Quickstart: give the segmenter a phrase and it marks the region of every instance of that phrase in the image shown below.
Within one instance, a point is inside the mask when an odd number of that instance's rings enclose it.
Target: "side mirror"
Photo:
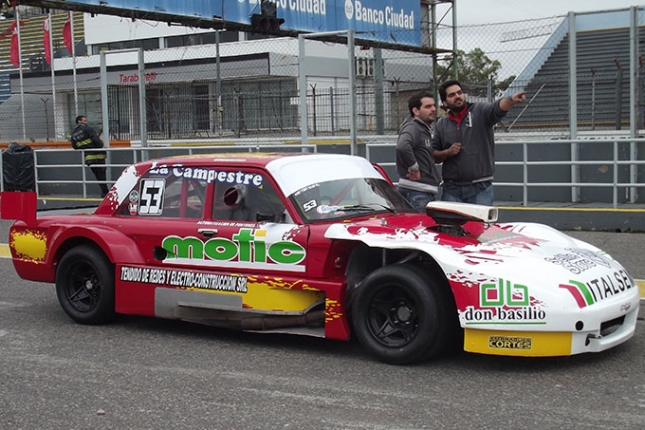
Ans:
[[[256,222],[268,221],[273,222],[274,222],[276,217],[274,213],[270,212],[257,212],[256,215]]]

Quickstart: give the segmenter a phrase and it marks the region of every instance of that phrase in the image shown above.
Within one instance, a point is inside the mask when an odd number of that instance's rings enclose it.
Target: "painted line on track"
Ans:
[[[10,250],[8,244],[0,244],[0,258],[10,258],[11,256]],[[639,288],[641,298],[645,299],[645,280],[636,279],[635,281]]]

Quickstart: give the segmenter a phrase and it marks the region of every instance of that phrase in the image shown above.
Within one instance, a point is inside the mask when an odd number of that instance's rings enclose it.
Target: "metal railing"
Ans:
[[[496,146],[496,194],[504,195],[504,190],[513,190],[513,199],[501,197],[500,201],[512,201],[525,206],[531,206],[531,202],[602,203],[616,207],[625,203],[645,203],[645,192],[641,191],[645,184],[642,180],[645,175],[645,139],[614,138],[610,139],[573,140],[497,141]],[[36,191],[39,196],[87,198],[98,193],[98,184],[89,168],[83,164],[84,152],[70,149],[37,149],[33,151],[34,158]],[[108,156],[106,167],[108,185],[113,184],[124,168],[137,161],[175,155],[190,155],[202,153],[245,152],[320,152],[317,144],[283,144],[274,143],[267,145],[250,144],[238,145],[170,146],[107,148]],[[395,143],[373,143],[363,138],[365,158],[383,166],[394,182],[398,181],[395,166]],[[4,172],[0,169],[1,185],[4,190]],[[528,198],[537,195],[536,190],[541,191],[542,198]],[[594,190],[602,190],[602,196],[597,197]]]
[[[498,157],[496,163],[496,178],[514,177],[518,180],[503,180],[494,182],[494,187],[511,187],[520,188],[522,192],[521,202],[523,206],[530,206],[529,193],[531,189],[565,187],[571,189],[569,203],[581,203],[580,194],[581,189],[600,188],[610,188],[612,193],[611,204],[615,209],[619,204],[619,193],[621,188],[626,189],[626,203],[639,203],[638,189],[645,187],[645,183],[639,182],[639,177],[645,177],[645,169],[639,170],[639,166],[645,166],[645,155],[642,150],[639,160],[637,146],[645,144],[645,139],[617,138],[613,139],[568,140],[563,139],[526,141],[496,141],[496,154],[502,152],[509,158],[515,154],[515,160],[502,160]],[[366,144],[366,158],[378,163],[384,167],[395,170],[394,156],[395,143]],[[611,167],[611,181],[580,180],[582,166],[595,166],[602,170],[607,170]],[[568,180],[548,181],[549,174],[534,168],[539,167],[553,168],[557,166],[569,167]],[[540,151],[530,149],[541,149],[556,145],[563,147],[568,146],[570,150],[560,160],[531,158],[545,158],[544,154],[549,154],[548,149]],[[611,156],[603,158],[591,158],[599,152],[594,150],[602,145],[611,145]],[[506,167],[519,167],[522,173],[499,175],[499,171]],[[391,156],[390,161],[379,160],[375,153],[382,151],[389,148]],[[502,151],[513,146],[521,148],[521,158],[510,150]],[[581,151],[581,145],[595,147],[585,152]],[[396,173],[393,174],[392,179],[396,180]],[[641,196],[640,202],[645,202]],[[625,171],[621,173],[621,166]],[[605,146],[604,152],[608,152]]]
[[[101,182],[96,180],[89,167],[84,165],[83,161],[86,151],[69,149],[37,149],[33,151],[34,157],[35,183],[38,196],[48,195],[52,197],[67,197],[89,198],[92,193],[88,188],[93,187],[98,191],[98,186]],[[105,148],[101,150],[108,153],[106,168],[108,173],[106,182],[110,187],[125,168],[140,161],[168,156],[191,155],[202,153],[259,152],[317,152],[317,147],[313,145],[247,145],[191,146],[141,147],[117,148]],[[60,163],[61,158],[78,161],[74,162]],[[69,192],[69,188],[79,188],[79,192]],[[4,189],[3,172],[0,172],[0,177]]]
[[[522,161],[502,161],[496,162],[496,166],[522,166],[522,182],[521,182],[523,198],[522,202],[524,206],[528,206],[528,191],[530,187],[559,187],[566,186],[571,187],[572,203],[579,202],[580,188],[584,187],[591,188],[612,188],[612,205],[615,209],[618,205],[619,188],[629,189],[629,203],[636,203],[638,199],[638,188],[645,187],[645,183],[638,183],[637,166],[645,166],[645,160],[629,159],[620,159],[619,144],[626,144],[625,140],[613,140],[605,140],[579,141],[574,140],[556,141],[535,141],[522,143]],[[582,160],[576,159],[566,160],[532,161],[528,159],[528,146],[534,144],[541,145],[558,144],[567,143],[571,145],[572,154],[579,153],[577,146],[581,144],[611,144],[613,157],[609,159],[599,160]],[[572,180],[568,183],[562,182],[547,182],[531,183],[529,177],[529,170],[531,166],[571,166],[571,178],[579,178],[579,166],[601,166],[612,165],[612,182],[584,182],[577,180]],[[619,181],[619,166],[629,166],[628,181]],[[494,185],[499,187],[518,186],[518,183],[508,182],[495,182]],[[630,140],[629,144],[644,143],[645,139]]]

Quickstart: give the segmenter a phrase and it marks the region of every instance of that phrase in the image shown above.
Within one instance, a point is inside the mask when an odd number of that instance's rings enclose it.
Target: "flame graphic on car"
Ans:
[[[47,249],[47,238],[43,232],[28,230],[13,233],[10,238],[10,245],[14,252],[14,255],[18,258],[36,261],[43,261],[45,257]]]

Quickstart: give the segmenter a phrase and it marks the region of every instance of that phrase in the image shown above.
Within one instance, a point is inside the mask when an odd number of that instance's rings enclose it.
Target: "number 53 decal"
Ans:
[[[303,208],[305,212],[307,212],[313,209],[317,206],[317,203],[315,199],[313,199],[303,204]]]
[[[163,195],[165,188],[165,180],[161,179],[144,179],[141,184],[139,214],[142,215],[161,215],[163,206]]]

